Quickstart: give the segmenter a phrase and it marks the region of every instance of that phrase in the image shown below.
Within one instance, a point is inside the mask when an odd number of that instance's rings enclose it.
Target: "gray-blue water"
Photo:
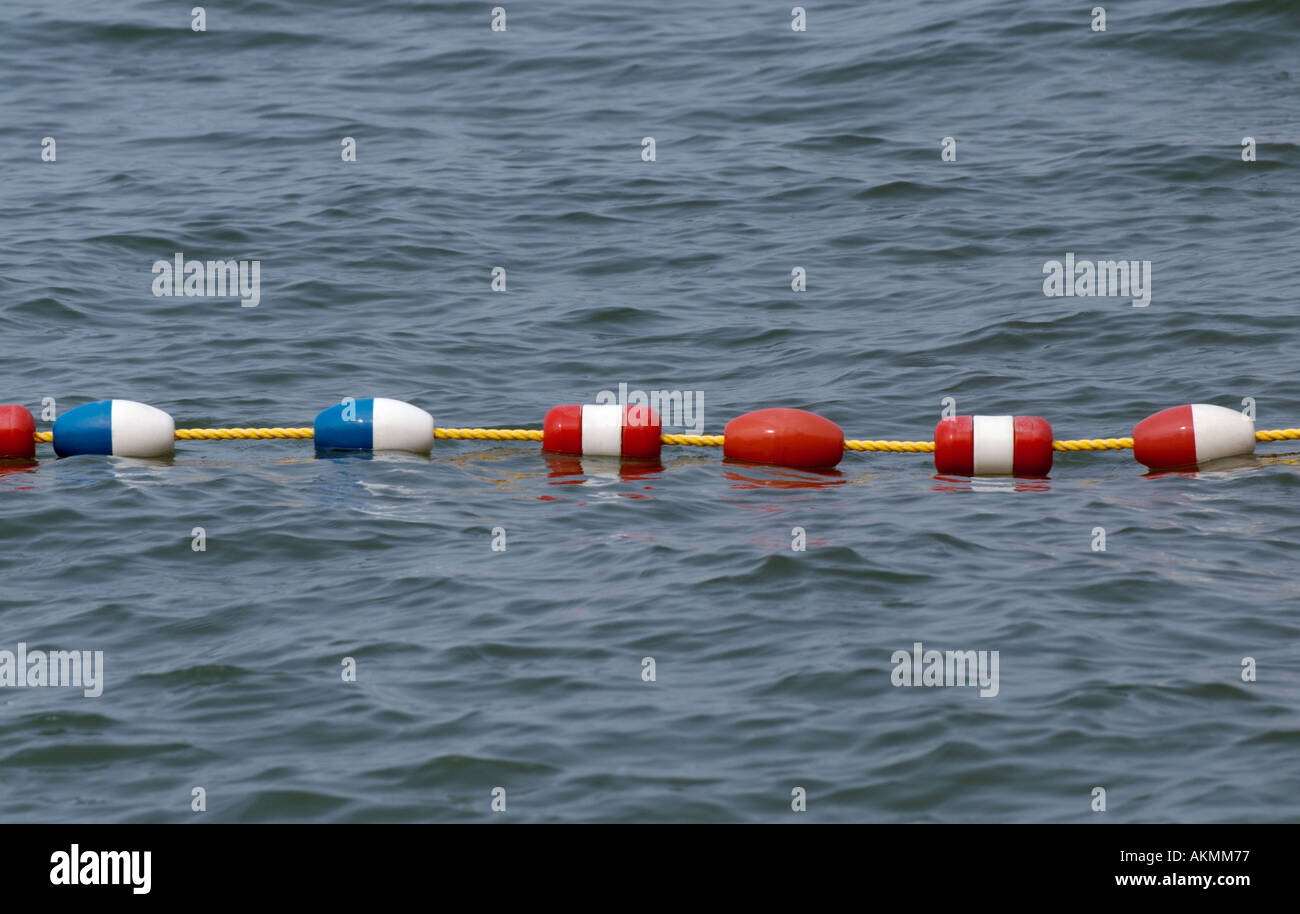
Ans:
[[[492,31],[492,3],[226,1],[206,5],[206,32],[193,32],[188,2],[4,3],[0,16],[0,401],[59,411],[108,396],[151,402],[190,426],[302,426],[344,396],[404,398],[432,411],[439,426],[539,427],[547,409],[619,388],[703,392],[705,433],[754,408],[794,405],[829,416],[852,438],[930,439],[945,396],[963,413],[1044,415],[1061,438],[1129,435],[1134,422],[1167,405],[1256,401],[1260,429],[1300,426],[1297,219],[1300,203],[1300,6],[1288,0],[1107,3],[1106,32],[1093,31],[1090,5],[984,1],[808,3],[804,33],[782,3],[505,3],[506,31]],[[0,649],[103,650],[103,695],[53,688],[0,688],[0,819],[7,821],[1298,821],[1300,447],[1261,444],[1256,458],[1210,472],[1148,476],[1128,452],[1065,454],[1044,482],[938,480],[929,455],[850,454],[830,477],[723,462],[716,448],[665,448],[662,469],[639,473],[542,457],[536,444],[439,441],[431,458],[315,459],[310,442],[179,442],[173,462],[52,456],[0,476]],[[151,264],[174,256],[261,261],[261,300],[153,296]],[[1043,265],[1065,257],[1151,261],[1151,299],[1044,296]],[[894,687],[892,653],[925,649],[999,652],[999,689]]]

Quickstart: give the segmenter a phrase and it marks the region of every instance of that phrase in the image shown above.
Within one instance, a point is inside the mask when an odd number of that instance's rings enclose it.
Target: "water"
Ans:
[[[857,437],[929,439],[945,396],[963,412],[1045,415],[1060,438],[1128,434],[1136,420],[1171,404],[1257,400],[1261,429],[1299,425],[1296,248],[1300,8],[1286,0],[1116,3],[1101,34],[1084,7],[1002,2],[817,3],[797,34],[784,7],[756,2],[508,5],[508,31],[493,33],[487,4],[241,2],[208,6],[206,34],[173,2],[8,4],[1,15],[0,400],[63,410],[105,396],[149,401],[188,426],[303,425],[342,396],[395,396],[428,408],[441,426],[538,427],[547,408],[629,387],[704,392],[704,432],[752,408],[812,408]],[[317,460],[306,442],[182,442],[170,463],[76,457],[0,475],[0,646],[104,651],[104,695],[33,688],[0,691],[0,819],[7,821],[660,821],[1297,821],[1299,722],[1296,447],[1261,445],[1259,458],[1204,473],[1145,476],[1128,452],[1061,455],[1049,482],[944,482],[926,455],[849,454],[834,477],[723,463],[717,450],[667,448],[662,470],[639,475],[542,459],[535,444],[439,442],[432,457]],[[262,261],[261,301],[152,296],[150,266],[176,254]],[[1043,263],[1065,257],[1152,261],[1152,301],[1044,296]],[[1000,689],[892,687],[892,652],[997,649]],[[957,140],[957,162],[941,162],[941,138]],[[56,138],[57,162],[41,162],[42,137]],[[341,161],[341,138],[356,138],[357,162]],[[807,813],[791,812],[793,788],[807,789]],[[1258,161],[1241,161],[1242,137],[1256,139]],[[507,812],[490,811],[494,787],[506,788]],[[656,138],[656,162],[641,161],[642,137]],[[495,266],[507,269],[507,292],[490,290]],[[807,270],[807,291],[791,292],[793,268]]]

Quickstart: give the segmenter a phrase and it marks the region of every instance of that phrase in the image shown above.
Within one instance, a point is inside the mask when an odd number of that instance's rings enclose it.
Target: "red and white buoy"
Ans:
[[[724,429],[724,456],[728,458],[802,469],[830,468],[838,464],[844,454],[844,438],[842,430],[837,424],[816,414],[799,409],[783,408],[770,408],[751,412],[731,420]]]
[[[553,453],[586,456],[607,456],[637,459],[658,459],[661,452],[661,421],[656,411],[647,406],[625,406],[617,404],[557,405],[547,413],[544,423],[543,450]]]
[[[0,405],[0,458],[11,458],[32,459],[35,455],[35,423],[31,412],[24,406],[14,404]]]
[[[1053,434],[1050,424],[1042,418],[1029,416],[956,416],[942,419],[935,427],[935,468],[939,474],[970,476],[1007,475],[1037,477],[1048,476],[1053,462]]]
[[[1181,469],[1192,468],[1216,459],[1253,453],[1256,439],[1254,422],[1242,413],[1228,408],[1206,404],[1191,404],[1166,409],[1139,422],[1133,430],[1134,454],[1137,460],[1152,470]]]

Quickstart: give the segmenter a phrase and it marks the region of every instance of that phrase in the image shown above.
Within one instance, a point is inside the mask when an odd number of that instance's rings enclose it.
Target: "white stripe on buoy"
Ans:
[[[174,449],[175,424],[173,418],[166,412],[145,404],[128,400],[113,400],[111,410],[112,452],[114,456],[143,458],[160,456],[171,453]]]
[[[1238,411],[1207,404],[1191,404],[1193,422],[1197,464],[1229,456],[1245,455],[1253,452],[1255,444],[1255,429],[1253,421]]]
[[[429,453],[434,444],[434,419],[428,412],[407,402],[386,398],[374,398],[372,420],[372,450],[409,451],[419,453]]]
[[[1006,475],[1013,473],[1015,440],[1013,416],[979,416],[973,416],[973,471],[975,475]]]
[[[620,404],[591,404],[582,406],[582,454],[592,456],[598,455],[618,457],[622,454],[623,408]]]

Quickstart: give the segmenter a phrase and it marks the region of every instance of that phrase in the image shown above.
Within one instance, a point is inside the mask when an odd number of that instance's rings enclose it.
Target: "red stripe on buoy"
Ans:
[[[1175,469],[1191,467],[1197,465],[1196,440],[1192,405],[1183,405],[1163,410],[1139,422],[1133,429],[1134,455],[1139,462],[1152,469]]]
[[[661,437],[662,431],[660,417],[655,410],[645,405],[624,407],[621,445],[622,457],[638,459],[658,459],[661,453],[662,443]]]
[[[843,458],[844,438],[842,429],[828,419],[804,410],[785,408],[769,408],[748,413],[730,421],[724,429],[724,456],[733,459],[804,469],[831,468]]]
[[[549,410],[544,421],[543,450],[554,453],[577,455],[582,455],[582,405],[560,405]]]
[[[1053,463],[1053,433],[1050,424],[1040,417],[1018,416],[1014,418],[1014,446],[1013,471],[1015,476],[1048,476]]]
[[[35,455],[35,423],[31,412],[23,405],[0,405],[0,458],[19,458],[32,459]]]
[[[936,471],[941,474],[970,476],[974,475],[974,459],[973,416],[951,416],[940,420],[934,431],[935,448],[934,455]]]

